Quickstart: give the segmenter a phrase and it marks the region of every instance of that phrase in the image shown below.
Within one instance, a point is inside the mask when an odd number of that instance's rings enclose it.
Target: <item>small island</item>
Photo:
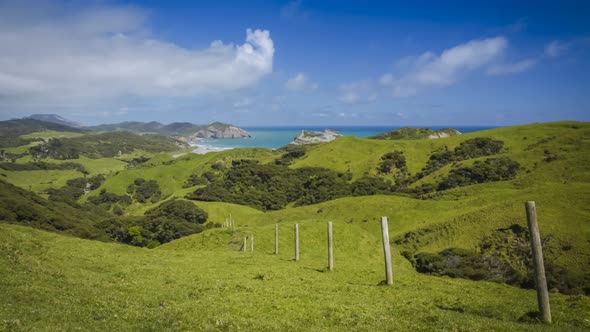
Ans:
[[[323,132],[313,131],[308,131],[302,130],[300,134],[289,144],[293,145],[303,145],[321,143],[333,141],[333,140],[342,135],[333,130],[329,129],[325,129]]]

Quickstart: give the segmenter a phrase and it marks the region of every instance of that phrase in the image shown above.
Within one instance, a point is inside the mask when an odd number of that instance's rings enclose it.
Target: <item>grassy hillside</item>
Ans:
[[[414,182],[390,195],[344,197],[316,204],[265,212],[226,202],[193,202],[209,216],[207,224],[221,224],[230,213],[239,227],[234,231],[216,228],[169,242],[151,250],[122,245],[86,241],[12,225],[0,224],[0,274],[7,297],[0,297],[0,325],[8,330],[103,329],[176,330],[242,329],[253,330],[584,330],[589,329],[590,295],[590,209],[590,123],[562,122],[501,128],[434,140],[376,140],[342,137],[328,143],[305,147],[303,152],[239,149],[201,155],[188,154],[174,159],[172,153],[149,155],[149,159],[123,169],[116,159],[75,159],[96,173],[107,174],[102,185],[78,201],[79,205],[100,196],[100,192],[129,196],[132,204],[123,206],[123,218],[132,222],[163,203],[183,198],[218,177],[225,177],[244,158],[290,170],[320,167],[350,176],[350,184],[366,176],[397,181],[402,175]],[[524,204],[528,199],[536,201],[550,288],[554,325],[548,326],[535,323],[536,297],[528,282],[529,261]],[[498,171],[481,165],[501,157],[518,163],[519,169],[514,177],[501,181],[459,183],[459,187],[443,190],[438,186],[453,176]],[[378,219],[388,215],[394,266],[394,287],[378,287],[383,278],[381,239]],[[326,221],[334,221],[337,270],[326,272]],[[134,197],[137,193],[136,178],[157,184],[159,198],[142,202]],[[4,178],[23,188],[43,185],[31,179],[42,178],[50,173],[19,177],[11,173]],[[302,261],[293,263],[293,223],[300,224]],[[256,252],[240,253],[244,235],[255,234]],[[496,282],[468,280],[435,275],[452,275],[465,278],[486,272],[493,273]],[[273,228],[279,223],[281,247],[279,256],[273,255]],[[255,188],[236,177],[230,183],[246,196]],[[450,267],[436,260],[451,252],[447,260],[470,266]],[[254,179],[267,175],[255,164],[247,170]],[[436,268],[423,275],[424,264],[432,261]],[[392,171],[383,172],[382,164],[392,159]],[[397,166],[402,155],[405,162],[404,171]],[[508,279],[513,275],[519,276],[518,282]],[[27,310],[35,302],[37,310]]]
[[[554,325],[544,327],[528,317],[528,313],[536,310],[535,292],[492,283],[430,277],[415,273],[409,265],[397,255],[394,264],[395,282],[392,287],[377,286],[383,278],[381,251],[376,222],[365,226],[340,223],[335,224],[336,250],[336,270],[325,273],[324,223],[305,223],[301,226],[302,238],[302,258],[300,262],[292,262],[292,237],[288,223],[281,226],[282,246],[279,256],[272,255],[272,225],[255,229],[257,247],[255,253],[242,253],[235,250],[236,244],[223,247],[211,246],[212,250],[206,249],[207,243],[241,242],[241,236],[225,230],[216,230],[193,237],[194,246],[182,249],[164,246],[157,250],[152,250],[74,239],[18,226],[0,225],[0,275],[5,295],[0,298],[0,326],[7,330],[66,330],[85,329],[108,330],[238,330],[331,330],[350,329],[371,331],[378,330],[478,330],[495,331],[518,330],[582,330],[590,327],[585,317],[590,307],[589,298],[551,294]]]

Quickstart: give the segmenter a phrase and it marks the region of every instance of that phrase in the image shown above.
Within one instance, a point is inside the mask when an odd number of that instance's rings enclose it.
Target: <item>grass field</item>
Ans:
[[[241,228],[234,233],[228,230],[216,230],[184,239],[185,244],[193,242],[193,246],[166,245],[154,250],[82,240],[11,225],[1,225],[0,279],[4,296],[0,297],[0,327],[9,331],[56,330],[224,330],[456,330],[460,331],[553,330],[583,330],[589,328],[590,301],[587,297],[550,294],[554,325],[531,323],[527,314],[536,310],[535,292],[493,283],[424,276],[416,273],[394,250],[394,285],[390,287],[379,286],[383,273],[378,224],[356,225],[335,223],[335,271],[325,272],[325,222],[308,222],[301,225],[301,262],[292,261],[291,223],[281,224],[281,248],[278,257],[272,254],[272,225],[250,228]],[[243,232],[255,234],[256,248],[254,253],[237,251]]]
[[[477,251],[483,237],[516,224],[526,227],[524,201],[536,200],[541,235],[553,244],[543,254],[575,274],[590,276],[590,123],[562,122],[502,128],[436,140],[380,141],[347,137],[308,148],[306,154],[288,167],[319,166],[353,174],[353,180],[366,175],[376,176],[382,154],[396,150],[404,151],[409,172],[414,174],[424,167],[430,154],[446,146],[451,150],[467,139],[484,136],[505,141],[501,154],[519,162],[523,168],[514,180],[485,183],[436,192],[421,198],[386,195],[341,198],[313,205],[267,212],[224,202],[194,202],[209,214],[209,223],[222,223],[230,213],[238,226],[236,230],[212,229],[176,240],[152,250],[80,239],[4,223],[0,225],[0,331],[109,330],[247,330],[277,331],[406,330],[506,331],[519,330],[575,331],[590,330],[590,296],[550,293],[553,325],[540,324],[533,316],[537,309],[535,292],[499,283],[429,276],[417,272],[402,252],[435,253],[448,248],[462,248]],[[238,149],[203,155],[187,154],[174,159],[171,153],[152,155],[150,161],[130,169],[122,169],[126,163],[115,159],[76,159],[93,174],[107,174],[105,183],[90,196],[102,189],[122,195],[136,178],[157,181],[166,200],[183,197],[197,187],[182,188],[190,174],[202,174],[219,162],[229,166],[233,160],[246,158],[268,163],[279,157],[281,153],[263,149]],[[3,172],[7,181],[39,193],[49,186],[63,185],[68,178],[81,176],[74,171]],[[394,266],[394,286],[380,286],[384,276],[379,218],[388,216]],[[444,166],[412,186],[440,182],[454,167],[473,164],[478,158]],[[335,271],[327,271],[326,221],[334,221]],[[125,215],[139,216],[162,202],[142,204],[135,202],[125,209]],[[300,224],[301,261],[293,262],[294,224]],[[255,252],[239,252],[245,235],[255,235]],[[280,226],[280,253],[274,256],[274,224]],[[415,235],[412,245],[394,243],[411,233]]]
[[[43,194],[48,188],[59,188],[65,186],[68,180],[75,178],[82,177],[83,174],[74,170],[45,170],[23,171],[12,171],[0,170],[0,173],[6,175],[6,176],[1,177],[6,181],[24,189],[30,190],[39,194]]]

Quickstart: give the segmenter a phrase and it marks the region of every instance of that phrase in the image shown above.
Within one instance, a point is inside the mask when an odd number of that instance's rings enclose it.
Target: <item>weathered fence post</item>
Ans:
[[[295,241],[295,261],[299,261],[300,256],[299,253],[299,229],[298,224],[296,224],[294,225]]]
[[[539,311],[544,322],[551,323],[551,317],[547,283],[546,279],[540,234],[537,221],[535,201],[527,201],[525,205],[528,225],[535,272],[535,282],[537,293]]]
[[[279,231],[278,224],[275,224],[275,254],[276,256],[279,252]]]
[[[254,237],[253,233],[250,237],[251,241],[250,243],[252,245],[250,246],[251,252],[254,252]]]
[[[387,285],[393,285],[392,276],[392,271],[391,252],[389,240],[388,221],[387,217],[383,216],[381,219],[381,224],[382,236],[384,256],[385,261],[385,265],[386,281]]]
[[[245,252],[246,252],[247,244],[247,238],[249,237],[245,236],[244,239],[242,251]]]
[[[333,239],[332,222],[328,222],[327,230],[328,234],[328,268],[331,272],[332,271],[334,267],[333,246]]]

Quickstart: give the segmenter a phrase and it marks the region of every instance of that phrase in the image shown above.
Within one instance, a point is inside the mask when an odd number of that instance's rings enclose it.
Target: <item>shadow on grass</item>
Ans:
[[[329,272],[327,268],[323,268],[319,269],[310,267],[307,267],[303,266],[302,268],[304,269],[311,270],[322,273],[327,272]]]

